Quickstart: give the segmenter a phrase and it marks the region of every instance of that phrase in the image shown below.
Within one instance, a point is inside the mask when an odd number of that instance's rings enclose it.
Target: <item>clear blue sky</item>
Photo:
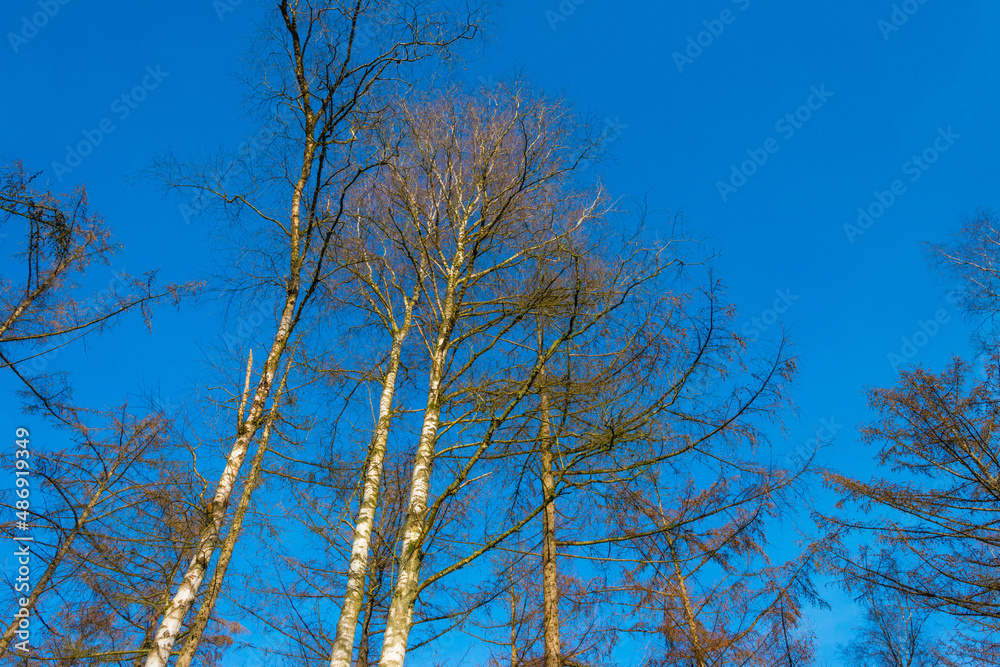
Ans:
[[[945,286],[928,267],[923,242],[944,240],[961,215],[983,206],[996,208],[1000,175],[998,4],[987,0],[913,1],[846,0],[836,3],[747,0],[700,0],[688,3],[522,0],[501,7],[492,45],[468,62],[469,78],[498,78],[516,71],[619,128],[609,148],[608,185],[616,193],[648,198],[652,209],[684,213],[693,232],[720,253],[716,268],[750,333],[781,293],[789,305],[782,317],[802,366],[794,394],[799,412],[788,415],[789,447],[808,438],[828,418],[843,426],[822,462],[860,473],[869,469],[870,454],[856,443],[856,426],[867,416],[862,389],[894,381],[889,357],[936,315],[944,322],[911,359],[939,370],[951,354],[966,352],[969,329],[945,297]],[[164,280],[190,280],[211,268],[207,225],[185,224],[174,197],[163,198],[155,183],[129,178],[168,148],[188,157],[235,146],[259,128],[244,116],[242,91],[235,77],[259,8],[250,0],[235,4],[221,21],[211,0],[143,4],[116,0],[7,0],[0,9],[0,65],[6,102],[0,106],[0,159],[24,159],[29,169],[42,169],[54,190],[87,184],[91,199],[127,248],[112,268],[134,272],[161,266]],[[217,344],[222,333],[215,304],[159,313],[151,337],[138,322],[127,322],[119,334],[53,360],[52,364],[75,373],[78,395],[94,403],[113,402],[126,392],[157,385],[180,401],[198,375],[199,343]],[[826,657],[849,625],[846,612],[816,616]],[[67,174],[52,163],[66,161],[66,147],[98,134],[102,141]],[[4,377],[3,424],[22,422]],[[862,234],[845,232],[844,224],[857,224],[859,206],[875,214]],[[761,163],[743,184],[731,170],[754,157]],[[52,15],[35,34],[23,21],[47,7]],[[108,282],[111,272],[98,268],[94,280]],[[137,86],[142,100],[122,98]],[[762,336],[778,335],[773,325]]]

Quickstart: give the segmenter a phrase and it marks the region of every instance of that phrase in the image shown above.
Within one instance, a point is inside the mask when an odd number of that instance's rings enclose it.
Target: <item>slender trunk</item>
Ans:
[[[199,538],[198,545],[181,583],[166,611],[156,633],[156,645],[147,656],[146,667],[164,667],[168,662],[186,616],[194,602],[219,543],[219,538],[235,484],[263,411],[263,406],[269,395],[278,362],[290,337],[292,316],[297,292],[289,293],[282,320],[256,390],[250,411],[234,442],[207,513],[207,520]]]
[[[402,667],[405,659],[409,633],[412,627],[414,606],[418,589],[423,553],[422,548],[426,529],[425,522],[430,492],[430,483],[441,411],[442,380],[453,331],[456,323],[458,270],[464,263],[464,256],[460,241],[449,276],[438,333],[431,358],[428,386],[428,395],[420,438],[412,468],[410,490],[402,533],[402,542],[398,575],[387,618],[379,667]]]
[[[284,377],[277,391],[262,432],[241,497],[234,514],[229,531],[221,547],[219,559],[204,598],[195,618],[176,663],[176,667],[189,667],[213,612],[225,578],[254,489],[260,477],[264,457],[268,449],[268,444],[272,426],[276,417],[285,382]],[[287,379],[288,366],[284,374]]]
[[[412,619],[423,554],[422,545],[425,532],[424,522],[429,497],[430,481],[441,409],[439,404],[441,377],[445,350],[439,350],[432,361],[432,373],[420,439],[414,461],[411,479],[411,487],[404,526],[398,578],[390,606],[379,666],[384,667],[402,667],[404,661]]]
[[[404,326],[393,334],[393,342],[379,406],[379,414],[369,455],[361,501],[356,519],[352,550],[345,593],[330,659],[330,667],[350,667],[356,631],[364,595],[374,517],[378,506],[381,481],[392,412],[393,397],[401,359],[402,346],[410,326],[410,313],[408,309]]]
[[[541,424],[539,438],[542,488],[545,507],[543,513],[543,538],[542,561],[543,589],[544,655],[546,667],[561,667],[558,576],[556,559],[557,555],[555,497],[555,482],[549,405],[547,392],[543,389],[541,396]]]
[[[374,610],[375,598],[380,588],[380,584],[376,583],[369,587],[364,604],[361,635],[359,643],[358,655],[356,667],[368,667],[369,663],[370,647],[371,636],[370,629]]]
[[[673,539],[670,538],[670,549],[679,591],[684,610],[695,667],[706,667],[704,652],[701,641],[700,627],[691,602]]]
[[[518,667],[519,663],[517,651],[517,629],[518,625],[517,602],[517,597],[515,587],[513,564],[512,564],[510,575],[510,663],[510,667]]]
[[[316,146],[311,139],[307,137],[299,178],[293,191],[290,214],[289,237],[289,250],[290,264],[282,313],[246,419],[238,430],[208,510],[206,523],[199,537],[198,545],[181,583],[167,608],[156,632],[156,644],[147,656],[146,667],[165,667],[169,661],[184,621],[199,591],[216,550],[232,492],[252,439],[256,433],[274,382],[276,371],[292,334],[301,280],[302,258],[300,254],[300,218],[303,192],[309,179]],[[311,137],[313,122],[310,118],[306,128],[307,136]]]
[[[164,573],[163,580],[163,587],[158,594],[151,595],[147,606],[149,610],[144,616],[143,620],[147,625],[141,642],[135,653],[135,657],[131,663],[136,667],[143,667],[148,653],[154,646],[155,634],[157,627],[155,623],[158,617],[157,610],[165,608],[169,604],[171,597],[169,587],[174,578],[183,567],[185,559],[181,551],[174,560],[168,572]]]

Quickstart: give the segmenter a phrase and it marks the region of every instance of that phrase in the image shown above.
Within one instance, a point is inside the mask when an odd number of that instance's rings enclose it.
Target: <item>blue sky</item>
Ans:
[[[497,79],[518,72],[613,127],[606,183],[614,194],[649,198],[654,232],[671,213],[683,213],[691,232],[719,254],[715,269],[739,310],[738,321],[772,341],[778,334],[768,311],[777,303],[802,369],[793,392],[798,412],[787,415],[788,435],[774,447],[792,447],[812,436],[825,419],[843,425],[821,462],[860,475],[870,470],[870,454],[856,442],[856,428],[867,416],[863,388],[891,384],[895,373],[889,358],[918,333],[913,361],[939,370],[951,355],[968,351],[969,326],[946,298],[946,284],[928,267],[925,243],[945,240],[961,216],[981,207],[998,207],[1000,44],[994,39],[1000,5],[984,0],[793,2],[789,0],[701,0],[685,3],[534,0],[506,2],[497,13],[494,38],[465,65],[470,79]],[[0,65],[7,103],[0,105],[0,160],[22,159],[57,191],[87,184],[90,197],[126,248],[111,269],[134,273],[160,266],[163,281],[191,280],[212,269],[209,226],[183,220],[177,200],[135,174],[168,148],[190,158],[234,147],[261,128],[246,116],[237,74],[259,10],[255,2],[226,0],[223,19],[212,0],[146,4],[114,0],[7,0],[0,9]],[[61,354],[51,363],[74,373],[78,395],[96,403],[113,403],[126,393],[154,386],[180,401],[198,377],[201,344],[218,344],[222,334],[217,303],[158,313],[152,334],[130,319],[116,335]],[[815,617],[826,657],[849,627],[847,608]],[[89,138],[97,146],[67,171],[67,147]],[[2,422],[22,422],[5,376]],[[844,229],[859,219],[859,206],[873,216],[862,233]],[[112,279],[111,270],[99,267],[92,276],[98,285]],[[734,167],[752,175],[732,181]]]

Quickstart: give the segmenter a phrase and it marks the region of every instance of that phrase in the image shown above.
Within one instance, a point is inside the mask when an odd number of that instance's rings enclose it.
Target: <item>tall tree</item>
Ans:
[[[234,434],[198,540],[197,549],[155,631],[155,645],[147,657],[146,667],[163,667],[170,659],[188,614],[204,582],[219,544],[231,497],[250,444],[261,426],[274,390],[276,374],[301,320],[309,318],[310,308],[328,273],[336,269],[330,252],[345,217],[345,202],[352,187],[366,172],[383,161],[383,156],[364,151],[356,135],[383,109],[383,93],[407,67],[476,33],[473,17],[433,11],[433,3],[420,3],[402,10],[387,2],[337,2],[318,5],[298,0],[279,2],[258,62],[257,101],[270,111],[277,107],[291,114],[281,133],[284,143],[276,146],[271,162],[288,174],[287,187],[271,193],[260,182],[238,183],[189,176],[175,163],[166,160],[158,166],[167,179],[180,187],[196,187],[219,196],[224,203],[251,213],[264,236],[277,243],[266,254],[286,257],[286,269],[267,261],[273,272],[268,277],[278,317],[243,420]],[[385,30],[380,40],[363,45],[357,40],[359,25],[382,19]]]
[[[169,298],[175,302],[195,289],[195,285],[170,285],[157,290],[152,271],[138,280],[120,272],[104,289],[93,289],[93,265],[108,264],[119,249],[101,216],[90,211],[84,188],[62,195],[33,188],[32,182],[38,174],[27,174],[20,162],[0,169],[0,221],[6,248],[14,248],[13,258],[21,260],[22,276],[6,274],[0,279],[4,289],[0,307],[0,369],[13,374],[21,382],[26,411],[47,417],[77,445],[78,451],[35,451],[22,461],[41,482],[33,499],[32,520],[46,534],[34,544],[45,566],[30,591],[25,591],[26,608],[38,618],[51,618],[47,612],[65,601],[81,602],[80,580],[99,577],[101,569],[86,560],[98,526],[121,514],[123,492],[131,484],[132,500],[151,489],[144,476],[161,465],[149,452],[162,442],[169,422],[162,413],[135,418],[125,410],[98,410],[77,405],[71,398],[70,385],[63,374],[51,372],[50,363],[63,347],[92,335],[104,333],[123,315],[138,310],[149,325],[153,307]],[[17,624],[4,624],[0,653],[9,650]],[[68,626],[51,621],[49,648],[58,652],[58,635]],[[78,617],[82,627],[92,627],[97,616]],[[44,515],[34,504],[48,502]]]
[[[403,213],[401,232],[416,267],[428,266],[426,309],[420,319],[427,360],[427,394],[411,478],[399,569],[379,664],[401,666],[406,650],[417,595],[424,587],[467,564],[518,529],[514,525],[498,532],[472,553],[423,580],[424,541],[448,501],[468,485],[473,469],[493,450],[495,440],[520,417],[548,356],[618,306],[616,287],[624,291],[645,279],[619,274],[620,285],[607,285],[604,304],[588,297],[578,301],[578,318],[550,339],[541,359],[529,358],[516,371],[514,364],[524,357],[516,338],[553,285],[531,270],[546,253],[561,253],[599,209],[600,197],[587,199],[567,189],[571,171],[586,154],[587,144],[578,144],[574,120],[562,107],[517,86],[482,91],[479,98],[454,90],[419,104],[401,103],[399,155],[390,177]],[[478,444],[438,448],[443,431],[460,430],[479,439]],[[578,296],[591,289],[586,272],[579,261],[565,266]],[[454,464],[441,477],[444,488],[432,499],[435,461],[444,456]],[[493,366],[507,354],[507,364]]]
[[[999,648],[995,638],[1000,630],[1000,601],[996,587],[996,559],[1000,549],[1000,538],[994,517],[1000,497],[1000,461],[993,435],[1000,408],[996,369],[991,369],[988,381],[979,381],[968,364],[956,358],[940,375],[918,368],[900,372],[898,387],[872,390],[868,400],[878,419],[861,430],[865,441],[878,446],[878,463],[894,471],[893,476],[864,481],[833,472],[826,473],[827,484],[842,495],[841,507],[856,504],[863,508],[880,508],[873,518],[856,518],[842,513],[823,516],[824,524],[840,531],[841,540],[829,555],[830,565],[851,587],[879,587],[904,594],[924,607],[942,612],[959,619],[982,655],[995,655]],[[854,534],[862,540],[856,548],[848,538]]]

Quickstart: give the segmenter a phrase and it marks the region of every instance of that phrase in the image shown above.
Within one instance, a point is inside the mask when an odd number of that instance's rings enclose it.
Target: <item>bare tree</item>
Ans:
[[[50,359],[63,347],[86,336],[106,331],[122,315],[138,309],[149,325],[152,306],[170,297],[174,302],[195,289],[195,285],[170,285],[157,292],[152,271],[139,280],[119,272],[104,290],[91,290],[87,280],[94,264],[108,264],[118,248],[100,216],[89,211],[86,193],[82,188],[67,196],[35,190],[31,184],[36,175],[26,174],[20,162],[0,170],[0,206],[3,228],[23,239],[15,256],[22,260],[24,277],[3,276],[4,295],[0,315],[0,368],[9,369],[22,383],[27,411],[47,415],[79,445],[79,452],[33,452],[33,459],[22,461],[45,481],[39,491],[50,503],[47,513],[33,513],[51,539],[50,544],[38,543],[40,557],[47,545],[46,567],[26,598],[28,609],[42,619],[57,600],[80,600],[74,591],[75,581],[67,572],[81,571],[96,577],[84,558],[97,526],[119,511],[123,487],[150,470],[149,450],[162,441],[167,421],[162,414],[133,419],[125,409],[108,412],[82,408],[71,401],[69,384],[61,374],[46,372]],[[0,643],[0,654],[8,650],[17,624],[7,625]],[[78,619],[82,628],[94,625],[96,615]],[[148,487],[135,480],[133,489]],[[58,651],[56,642],[49,647]]]
[[[827,556],[831,570],[839,575],[849,589],[894,598],[919,617],[927,610],[946,614],[956,626],[951,642],[965,658],[984,665],[1000,661],[1000,598],[997,594],[996,567],[1000,543],[994,515],[1000,498],[1000,460],[994,435],[1000,403],[1000,369],[995,318],[998,311],[996,262],[997,239],[995,214],[985,210],[967,219],[950,243],[934,247],[936,263],[957,283],[957,303],[969,316],[984,319],[978,334],[979,352],[987,363],[986,378],[978,377],[973,363],[955,357],[939,374],[920,367],[901,370],[895,387],[871,389],[868,404],[876,417],[861,430],[866,443],[879,447],[875,458],[885,473],[869,482],[831,471],[826,474],[826,483],[842,497],[838,509],[857,505],[875,518],[862,518],[835,511],[820,515],[821,522],[839,536]]]
[[[74,659],[129,665],[139,654],[134,639],[145,632],[151,615],[163,607],[165,589],[190,553],[189,532],[197,517],[190,509],[197,497],[197,480],[180,460],[187,449],[185,442],[173,439],[169,421],[160,413],[136,418],[123,408],[103,415],[87,414],[87,429],[75,432],[73,448],[62,452],[35,452],[32,463],[37,484],[33,498],[34,553],[46,566],[27,596],[32,614],[32,647],[35,657],[71,664]],[[12,628],[7,628],[3,645],[7,647]]]
[[[401,665],[405,653],[417,594],[424,586],[471,561],[491,544],[421,582],[422,544],[446,502],[466,485],[473,467],[491,448],[492,440],[517,410],[541,374],[540,363],[529,363],[522,376],[510,374],[506,388],[494,384],[490,399],[467,384],[480,367],[507,345],[505,339],[526,318],[548,285],[523,271],[545,252],[558,251],[595,212],[599,198],[581,206],[558,190],[582,152],[571,144],[574,129],[564,111],[516,87],[485,92],[485,101],[455,91],[418,106],[403,102],[400,118],[402,167],[396,167],[390,175],[403,215],[401,240],[406,241],[416,276],[426,266],[427,314],[419,319],[427,356],[427,400],[414,461],[398,576],[381,653],[380,665]],[[446,406],[476,401],[475,412],[483,410],[483,399],[489,400],[494,416],[474,419],[484,424],[480,442],[468,454],[449,447],[444,452],[460,461],[444,490],[432,502],[431,485],[434,462],[442,452],[437,447]],[[556,337],[545,356],[579,332],[569,330]],[[445,420],[445,428],[471,428],[468,414],[463,421]],[[512,533],[513,529],[488,541],[493,544]]]
[[[152,305],[169,297],[175,301],[195,286],[170,285],[157,292],[152,271],[139,280],[120,272],[106,289],[83,299],[81,282],[92,264],[107,264],[118,249],[101,217],[89,211],[86,191],[82,188],[67,196],[34,189],[31,183],[38,174],[27,174],[20,162],[0,169],[0,226],[24,238],[15,257],[21,260],[24,277],[0,276],[3,293],[0,303],[0,369],[10,369],[24,385],[24,391],[34,409],[54,418],[61,424],[75,426],[75,408],[70,400],[68,387],[59,377],[35,371],[46,369],[48,356],[63,346],[88,334],[105,329],[124,313],[138,309],[149,325]]]
[[[169,661],[187,615],[200,590],[217,549],[231,496],[251,441],[261,427],[273,392],[276,373],[296,330],[333,267],[330,252],[345,215],[344,205],[349,190],[369,169],[383,161],[382,156],[363,152],[356,136],[382,108],[381,93],[405,67],[476,33],[475,25],[459,16],[431,11],[425,4],[394,12],[384,24],[385,37],[362,48],[358,40],[359,24],[374,20],[391,4],[375,0],[317,5],[299,0],[281,1],[259,60],[258,102],[270,109],[278,105],[292,114],[275,149],[287,151],[288,161],[280,166],[288,176],[281,194],[260,191],[262,183],[239,184],[185,177],[182,168],[168,160],[158,166],[165,177],[179,187],[196,187],[219,196],[225,203],[256,216],[288,260],[286,270],[274,266],[269,279],[279,316],[243,421],[236,430],[199,538],[197,549],[156,630],[156,642],[147,659],[147,667],[161,667]],[[244,191],[232,190],[248,184]]]
[[[788,477],[768,480],[765,475],[743,486],[741,477],[721,477],[704,490],[697,490],[692,480],[680,496],[664,498],[659,483],[628,493],[626,504],[632,511],[669,529],[637,540],[641,561],[627,575],[631,596],[623,601],[634,610],[632,632],[660,637],[652,665],[690,664],[700,667],[711,665],[756,665],[809,664],[812,653],[811,638],[802,632],[803,604],[819,601],[810,581],[818,546],[810,544],[802,555],[785,563],[772,564],[766,552],[767,520],[776,516],[791,485]]]
[[[847,645],[841,648],[844,658],[851,666],[894,667],[938,667],[948,664],[941,654],[942,643],[930,634],[929,624],[931,615],[927,610],[910,604],[905,595],[890,590],[866,588],[857,601],[864,605],[865,623],[856,630],[856,637]]]
[[[80,453],[48,454],[35,452],[36,461],[23,459],[45,482],[38,492],[51,494],[57,502],[65,503],[64,508],[54,504],[43,514],[36,509],[30,513],[33,523],[44,520],[48,532],[54,533],[54,541],[50,546],[52,553],[46,559],[46,567],[28,594],[19,596],[26,598],[28,611],[34,611],[40,598],[56,589],[58,581],[66,576],[65,572],[79,547],[76,540],[91,531],[90,523],[93,516],[107,511],[108,501],[140,460],[162,440],[164,428],[162,420],[154,416],[133,423],[123,414],[112,422],[117,432],[107,441],[98,441],[96,431],[90,429],[81,436]],[[19,621],[15,619],[6,626],[0,642],[0,654],[5,653],[15,636]],[[20,586],[11,586],[24,592]]]
[[[272,429],[278,417],[278,411],[290,368],[290,364],[285,370],[257,443],[257,449],[251,462],[251,468],[244,483],[243,490],[232,518],[229,522],[228,534],[222,542],[219,557],[210,582],[195,618],[185,639],[183,647],[175,664],[179,667],[188,667],[197,651],[223,586],[229,565],[247,512],[252,500],[253,493],[260,481]],[[251,378],[252,354],[248,360],[246,382],[237,415],[237,424],[241,423],[248,397]]]
[[[841,505],[858,504],[883,510],[878,518],[852,518],[838,514],[823,517],[824,524],[840,531],[841,539],[829,554],[830,566],[851,586],[884,588],[902,593],[926,608],[952,615],[979,638],[980,651],[995,653],[1000,605],[995,588],[995,565],[1000,546],[992,509],[1000,497],[1000,462],[993,436],[998,400],[996,371],[984,383],[975,378],[967,364],[956,358],[942,374],[932,374],[920,368],[900,372],[899,387],[871,390],[870,402],[878,420],[861,430],[866,442],[880,445],[878,463],[897,472],[892,477],[863,481],[833,472],[826,473],[827,484],[842,495]],[[849,548],[848,535],[868,536],[857,549]]]

